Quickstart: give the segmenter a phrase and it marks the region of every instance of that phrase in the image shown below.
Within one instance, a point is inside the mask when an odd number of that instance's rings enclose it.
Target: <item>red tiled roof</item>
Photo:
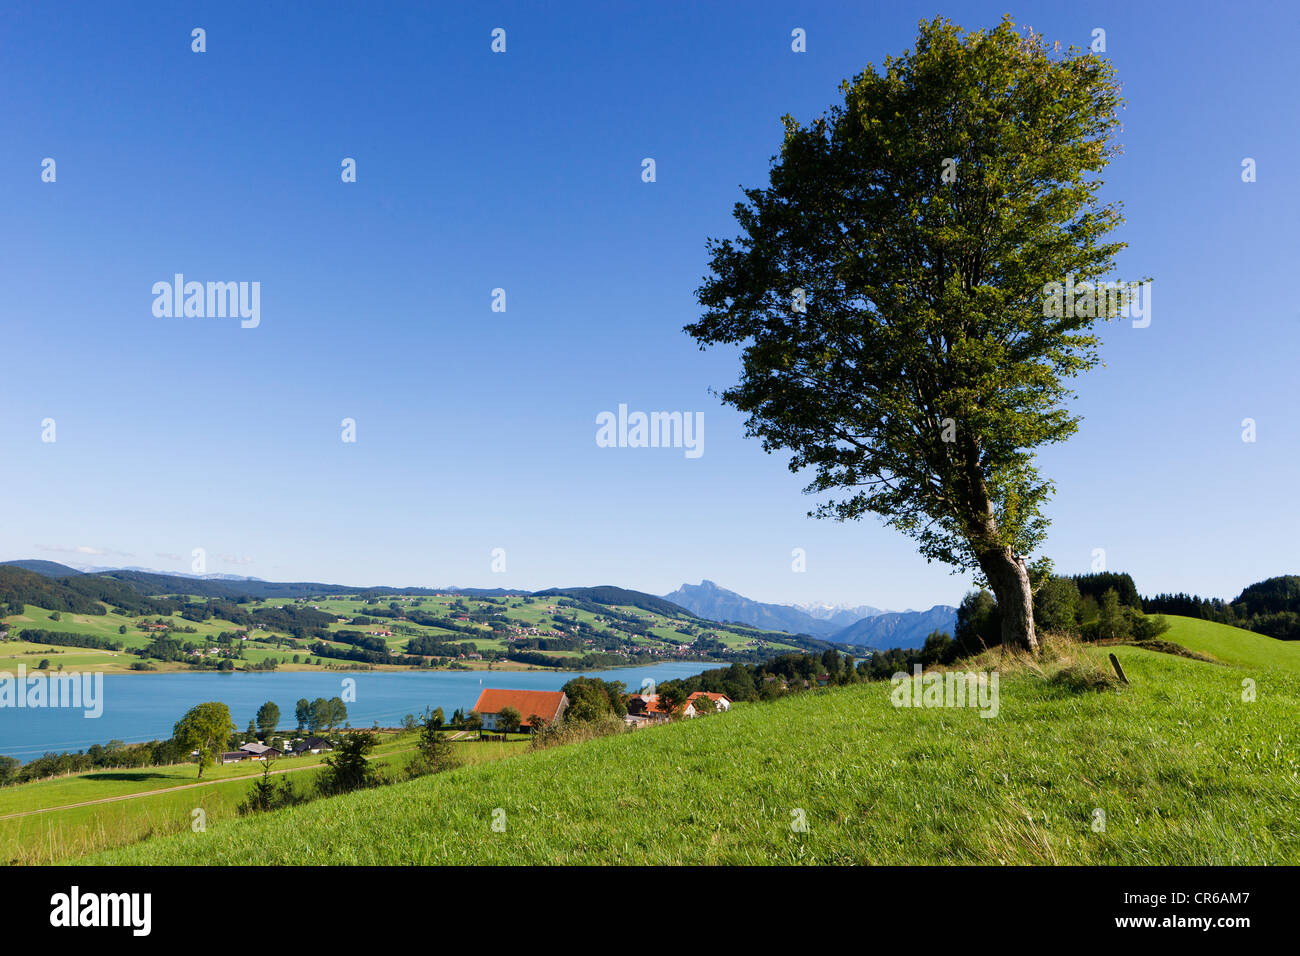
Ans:
[[[659,694],[649,695],[641,694],[639,695],[632,695],[632,698],[638,698],[646,703],[646,714],[672,714],[671,710],[665,706],[661,705]]]
[[[692,702],[699,697],[707,697],[715,702],[722,701],[733,702],[724,694],[712,692],[694,692],[688,696],[688,702]]]
[[[566,698],[562,691],[537,691],[485,688],[472,710],[481,714],[490,713],[495,714],[507,707],[512,707],[520,714],[522,725],[529,725],[529,718],[535,715],[552,722],[559,716]]]

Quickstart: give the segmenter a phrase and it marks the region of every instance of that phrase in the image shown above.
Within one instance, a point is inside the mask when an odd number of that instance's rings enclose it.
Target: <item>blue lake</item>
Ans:
[[[76,751],[115,739],[129,743],[170,738],[175,722],[191,707],[206,700],[226,703],[237,726],[242,730],[264,702],[272,700],[281,708],[280,730],[295,729],[294,709],[299,698],[344,696],[344,679],[354,680],[356,701],[347,703],[348,720],[354,728],[398,725],[404,715],[440,706],[449,718],[455,709],[472,709],[483,687],[556,691],[575,676],[596,676],[609,681],[621,681],[633,692],[648,678],[657,682],[691,676],[719,664],[671,662],[649,666],[584,672],[506,671],[355,672],[207,673],[104,675],[102,713],[98,718],[86,717],[81,709],[0,707],[0,753],[26,761],[47,752]]]

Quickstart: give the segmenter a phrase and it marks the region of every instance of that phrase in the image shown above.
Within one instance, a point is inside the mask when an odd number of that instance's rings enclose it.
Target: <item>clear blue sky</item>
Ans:
[[[917,557],[911,542],[871,520],[846,525],[810,520],[802,480],[743,434],[742,419],[707,393],[736,380],[735,353],[699,352],[680,327],[695,319],[707,237],[736,234],[730,211],[742,185],[764,185],[785,112],[808,120],[835,100],[839,80],[912,44],[918,19],[942,13],[967,28],[995,25],[1007,3],[857,3],[490,5],[85,4],[8,9],[0,32],[3,381],[0,557],[188,570],[191,548],[206,548],[209,571],[364,584],[539,587],[610,583],[661,593],[705,577],[762,600],[858,602],[899,609],[957,602],[969,582]],[[1016,4],[1012,16],[1052,38],[1084,47],[1101,26],[1127,96],[1122,155],[1108,171],[1107,196],[1126,202],[1122,276],[1154,275],[1152,325],[1105,329],[1104,365],[1078,382],[1081,433],[1041,459],[1058,484],[1046,552],[1063,572],[1087,571],[1097,547],[1147,593],[1173,589],[1230,597],[1252,580],[1297,570],[1300,312],[1294,295],[1297,209],[1296,8],[1291,4],[1167,4]],[[241,330],[237,320],[154,318],[152,284],[180,272],[190,279],[261,282],[261,327]],[[623,403],[633,410],[703,411],[705,452],[596,447],[595,415]],[[191,28],[207,29],[207,53],[191,53]],[[358,182],[340,182],[342,158],[358,160]],[[489,51],[492,28],[507,29],[507,53]],[[342,418],[357,420],[357,443],[340,441]],[[1242,158],[1257,160],[1258,182],[1241,182]],[[793,28],[807,30],[807,53],[790,52]],[[57,182],[41,183],[42,158],[57,160]],[[656,159],[657,183],[641,182],[642,158]],[[1244,417],[1257,420],[1257,443],[1240,441]],[[791,572],[791,549],[806,549],[807,572]],[[490,551],[506,549],[506,573],[492,573]],[[490,311],[495,287],[507,289],[507,312]],[[55,419],[57,442],[41,442],[42,419]]]

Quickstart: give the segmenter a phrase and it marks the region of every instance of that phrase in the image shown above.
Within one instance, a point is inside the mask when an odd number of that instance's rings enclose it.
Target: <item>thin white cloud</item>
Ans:
[[[114,556],[130,558],[135,556],[131,553],[118,551],[110,548],[100,548],[83,545],[72,547],[38,545],[38,550],[47,552],[93,556]]]

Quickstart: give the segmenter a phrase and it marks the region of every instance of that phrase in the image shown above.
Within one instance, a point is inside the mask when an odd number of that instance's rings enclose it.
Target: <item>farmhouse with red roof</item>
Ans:
[[[713,701],[716,710],[720,712],[724,712],[730,709],[732,702],[725,694],[710,692],[698,691],[689,695],[687,703],[693,706],[698,698],[707,698]]]
[[[472,711],[481,715],[484,730],[497,730],[497,718],[501,711],[508,707],[517,711],[521,719],[521,727],[532,727],[532,718],[537,717],[544,723],[551,723],[560,718],[569,706],[568,696],[561,691],[539,691],[485,688]]]

